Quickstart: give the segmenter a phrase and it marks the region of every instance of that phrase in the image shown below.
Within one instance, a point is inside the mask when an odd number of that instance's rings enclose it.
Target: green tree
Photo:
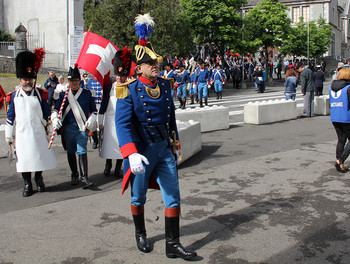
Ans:
[[[15,41],[15,38],[4,30],[5,29],[0,28],[0,41]]]
[[[332,26],[326,23],[325,19],[320,17],[317,21],[310,21],[308,26],[308,23],[303,21],[301,17],[301,21],[297,23],[295,27],[292,28],[287,38],[283,42],[280,49],[283,54],[289,54],[295,56],[303,56],[307,57],[308,53],[307,50],[308,28],[309,26],[309,58],[318,58],[322,56],[328,49],[331,42],[332,34]]]
[[[281,46],[283,40],[286,39],[291,28],[291,20],[287,17],[287,13],[288,7],[279,2],[279,0],[262,0],[252,9],[248,13],[245,19],[246,32],[245,36],[256,45],[261,44],[265,51],[265,62],[268,62],[268,53],[267,51],[268,47],[276,47]]]
[[[242,17],[240,12],[240,8],[242,4],[242,0],[227,0],[223,1],[217,0],[180,0],[181,3],[194,31],[196,39],[194,40],[199,44],[210,44],[216,46],[223,53],[225,46],[230,46],[230,48],[235,49],[242,47],[241,43]]]
[[[155,24],[154,33],[150,39],[155,50],[158,54],[166,56],[173,55],[183,56],[188,55],[193,46],[193,38],[191,29],[181,9],[177,0],[162,1],[130,0],[86,0],[84,4],[84,16],[86,28],[90,28],[90,31],[100,35],[108,39],[121,48],[127,45],[130,49],[136,45],[138,38],[135,33],[134,26],[134,19],[139,14],[149,13],[154,18]]]

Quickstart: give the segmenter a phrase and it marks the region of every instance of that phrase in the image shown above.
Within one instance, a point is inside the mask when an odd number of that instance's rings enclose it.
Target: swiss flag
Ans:
[[[85,70],[95,76],[97,80],[101,85],[103,87],[109,83],[110,73],[114,71],[113,61],[115,54],[119,49],[118,47],[108,40],[94,33],[88,31],[84,32],[85,36],[83,44],[76,63],[77,63],[79,68]],[[129,75],[133,75],[134,71],[134,66]],[[133,62],[133,67],[135,64]]]

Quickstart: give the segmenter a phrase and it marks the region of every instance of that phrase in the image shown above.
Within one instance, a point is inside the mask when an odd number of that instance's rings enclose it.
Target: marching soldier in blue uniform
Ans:
[[[225,84],[226,76],[224,72],[221,68],[221,66],[220,64],[216,64],[216,69],[214,70],[211,78],[214,84],[214,88],[217,95],[217,99],[222,99],[222,92],[223,84]]]
[[[88,130],[95,131],[97,124],[97,111],[94,98],[89,90],[84,88],[80,88],[80,75],[78,67],[76,65],[74,69],[70,67],[68,75],[68,91],[67,99],[64,103],[62,112],[63,116],[58,119],[58,113],[62,104],[65,92],[60,93],[59,99],[57,100],[53,111],[51,115],[52,124],[57,129],[62,128],[60,133],[62,137],[63,146],[67,151],[68,162],[71,170],[71,185],[78,185],[79,175],[77,167],[76,153],[78,156],[82,188],[86,188],[92,185],[88,178],[88,163],[87,152]]]
[[[114,72],[116,76],[116,82],[106,87],[99,112],[99,119],[98,117],[100,131],[103,135],[103,139],[100,147],[100,157],[106,159],[104,174],[107,176],[109,175],[112,167],[112,159],[116,159],[114,174],[117,178],[122,178],[123,176],[121,169],[123,163],[123,159],[119,147],[115,124],[115,115],[119,113],[115,112],[117,102],[116,93],[116,85],[125,83],[126,79],[130,75],[132,56],[131,50],[126,47],[124,49],[116,52],[114,59]]]
[[[33,81],[36,77],[39,69],[38,66],[43,57],[37,56],[37,49],[34,52],[26,51],[19,53],[16,58],[16,75],[19,80],[20,85],[18,89],[7,96],[11,97],[7,114],[7,119],[5,129],[5,135],[6,141],[11,147],[15,144],[17,158],[16,165],[17,172],[22,174],[24,182],[23,197],[31,196],[34,193],[31,178],[32,172],[35,172],[34,179],[39,192],[45,192],[45,186],[43,180],[42,171],[55,168],[57,164],[56,158],[53,150],[47,148],[48,143],[46,131],[47,120],[50,115],[50,108],[47,102],[48,95],[41,89],[34,87]],[[13,135],[14,129],[15,127],[15,141]]]
[[[194,95],[196,98],[196,102],[198,102],[197,88],[196,79],[197,77],[196,72],[196,68],[194,68],[193,71],[190,76],[190,81],[191,83],[189,92],[191,100],[191,103],[189,104],[194,104]]]
[[[144,207],[148,188],[160,188],[162,192],[165,206],[165,221],[166,257],[173,258],[193,259],[197,253],[186,250],[180,243],[179,235],[180,196],[178,178],[176,166],[179,159],[179,142],[175,116],[175,109],[171,94],[171,88],[168,81],[158,77],[159,73],[159,64],[163,59],[154,52],[152,45],[146,38],[151,34],[143,33],[145,28],[152,31],[153,21],[149,14],[138,16],[135,21],[135,28],[140,38],[139,45],[135,45],[136,57],[136,70],[140,75],[137,79],[117,86],[116,95],[118,99],[116,107],[116,130],[120,147],[124,160],[123,193],[130,182],[131,187],[131,207],[135,228],[135,235],[138,249],[143,252],[150,252],[151,250],[146,234],[144,215]]]
[[[177,97],[180,103],[180,108],[184,109],[186,108],[187,90],[187,84],[189,81],[189,75],[182,62],[180,60],[179,64],[179,68],[180,72],[178,75],[181,81],[180,80],[179,85],[177,88]]]
[[[166,79],[173,79],[172,82],[174,82],[175,86],[176,89],[181,81],[181,80],[176,71],[174,71],[173,66],[171,63],[166,63],[164,67],[165,69],[164,73],[163,73],[162,77]],[[171,96],[174,100],[175,95],[175,91],[174,87],[171,91]]]
[[[205,62],[202,60],[200,63],[200,69],[199,67],[196,71],[196,76],[195,83],[193,84],[197,84],[198,88],[198,97],[200,105],[200,107],[203,107],[203,99],[204,97],[205,105],[208,105],[207,99],[208,97],[208,87],[207,87],[209,80],[210,76],[209,71],[205,66]]]

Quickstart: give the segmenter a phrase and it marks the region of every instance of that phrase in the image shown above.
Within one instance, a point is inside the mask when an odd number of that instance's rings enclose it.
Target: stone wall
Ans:
[[[15,58],[12,58],[0,56],[0,73],[15,73]]]

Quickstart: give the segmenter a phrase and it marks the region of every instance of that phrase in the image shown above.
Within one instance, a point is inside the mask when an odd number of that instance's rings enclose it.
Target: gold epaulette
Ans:
[[[174,78],[167,78],[163,77],[163,79],[167,80],[170,84],[171,90],[174,90],[174,82],[175,82]]]
[[[128,87],[129,83],[130,84],[137,80],[135,79],[133,79],[129,81],[121,84],[113,83],[113,85],[115,85],[116,94],[116,98],[119,99],[123,99],[127,97],[130,93]]]

